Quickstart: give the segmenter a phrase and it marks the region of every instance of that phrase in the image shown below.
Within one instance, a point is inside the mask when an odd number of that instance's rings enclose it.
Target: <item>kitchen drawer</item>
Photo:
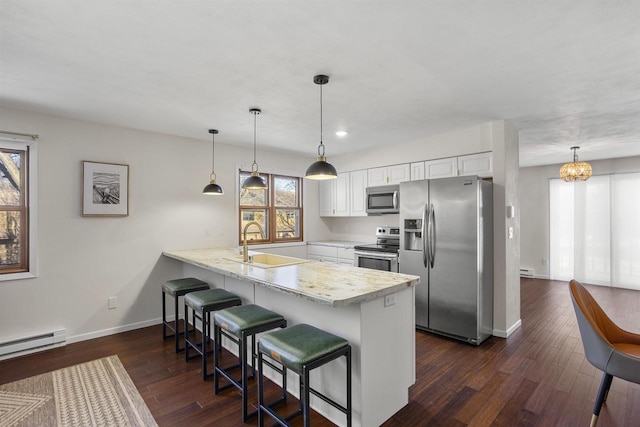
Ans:
[[[353,260],[354,258],[354,249],[352,248],[344,248],[338,247],[337,250],[337,257],[340,258]]]
[[[312,255],[324,257],[329,257],[338,258],[338,248],[334,246],[314,245],[307,245],[307,254]]]

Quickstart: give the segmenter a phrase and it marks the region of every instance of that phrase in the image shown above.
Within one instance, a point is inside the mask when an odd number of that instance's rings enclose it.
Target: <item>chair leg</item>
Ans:
[[[595,403],[592,417],[590,427],[595,427],[597,422],[602,405],[606,401],[610,387],[612,382],[613,376],[605,372],[603,375],[600,386],[597,398]]]
[[[175,329],[175,352],[178,353],[182,350],[179,346],[179,312],[178,299],[179,299],[178,295],[174,295],[174,301],[175,323],[174,321]]]

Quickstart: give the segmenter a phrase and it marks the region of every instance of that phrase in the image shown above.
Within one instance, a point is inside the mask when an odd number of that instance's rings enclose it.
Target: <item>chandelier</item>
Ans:
[[[585,181],[591,177],[592,173],[592,169],[591,165],[587,162],[582,161],[578,161],[578,157],[576,151],[581,147],[575,146],[570,148],[574,151],[573,158],[573,162],[567,163],[562,166],[560,170],[560,177],[563,181],[568,182],[581,181]]]

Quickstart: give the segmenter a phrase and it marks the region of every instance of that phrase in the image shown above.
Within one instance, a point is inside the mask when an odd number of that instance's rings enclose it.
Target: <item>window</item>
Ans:
[[[567,183],[551,178],[549,187],[550,203],[550,268],[551,280],[568,280],[573,278],[586,283],[627,288],[640,290],[640,208],[640,173],[620,173],[622,174],[594,176],[585,182]]]
[[[27,169],[29,152],[26,146],[22,149],[13,148],[7,144],[0,143],[0,275],[29,272],[29,200],[27,175]]]
[[[240,171],[239,189],[240,187],[239,206],[240,217],[239,244],[243,242],[243,232],[246,226],[253,222],[258,223],[260,227],[253,224],[247,228],[247,241],[251,244],[302,241],[303,237],[302,230],[302,219],[303,215],[301,187],[303,181],[298,177],[287,176],[272,174],[259,174],[267,181],[269,189],[265,190],[242,190],[243,181],[250,176],[250,172]]]

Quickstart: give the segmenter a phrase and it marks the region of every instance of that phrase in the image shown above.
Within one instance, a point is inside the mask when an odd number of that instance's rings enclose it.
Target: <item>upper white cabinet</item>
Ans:
[[[411,163],[410,166],[410,177],[412,181],[425,179],[425,162],[418,162],[416,163]]]
[[[319,194],[319,212],[320,216],[335,216],[336,196],[335,198],[336,188],[336,179],[331,179],[329,180],[323,180],[318,182]]]
[[[473,175],[477,175],[484,178],[493,176],[492,162],[492,152],[487,152],[476,154],[457,157],[457,165],[460,176]]]
[[[367,170],[339,173],[337,179],[319,181],[319,208],[320,216],[326,217],[333,216],[366,216],[366,202]]]
[[[366,216],[366,188],[368,184],[367,177],[367,170],[360,170],[358,171],[353,171],[349,173],[350,181],[350,216]]]
[[[459,176],[477,175],[483,178],[492,177],[493,173],[492,168],[492,152],[486,152],[477,154],[431,160],[411,164],[411,180],[426,179],[430,179]]]
[[[435,160],[425,161],[425,178],[430,179],[448,177],[452,177],[457,175],[458,169],[457,157],[447,158],[439,159]]]
[[[331,181],[335,181],[335,216],[349,216],[350,208],[350,197],[349,172],[345,173],[339,173],[337,179]]]
[[[411,180],[411,164],[401,164],[385,167],[368,169],[368,186],[375,186],[399,184],[401,182]]]

